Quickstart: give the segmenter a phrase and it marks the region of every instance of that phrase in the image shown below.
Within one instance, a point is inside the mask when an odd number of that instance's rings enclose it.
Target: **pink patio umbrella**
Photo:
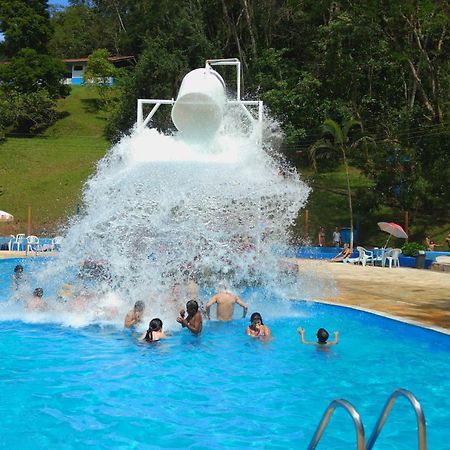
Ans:
[[[0,210],[0,222],[5,222],[14,220],[14,216],[4,211]]]
[[[391,222],[378,222],[378,225],[381,230],[386,232],[389,233],[389,236],[384,247],[385,249],[387,245],[391,236],[394,236],[398,238],[406,239],[409,237],[401,226],[395,223]]]

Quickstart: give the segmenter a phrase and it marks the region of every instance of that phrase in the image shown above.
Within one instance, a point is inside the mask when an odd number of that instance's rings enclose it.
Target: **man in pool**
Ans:
[[[28,310],[40,311],[44,311],[48,309],[47,303],[43,300],[43,289],[39,287],[39,288],[34,289],[33,294],[33,295],[27,302],[27,306],[26,306]]]
[[[124,326],[125,328],[129,328],[142,322],[143,317],[145,309],[145,303],[142,301],[137,301],[135,304],[133,309],[128,312],[125,318]]]
[[[235,303],[239,305],[243,308],[243,318],[245,317],[248,309],[248,305],[244,302],[236,295],[232,294],[224,285],[222,290],[211,298],[207,303],[205,308],[208,319],[210,319],[210,309],[213,304],[217,304],[217,319],[223,321],[228,321],[232,320],[234,308]]]
[[[329,334],[327,330],[321,327],[317,332],[317,336],[318,342],[311,342],[305,341],[304,336],[304,331],[300,326],[297,330],[298,334],[299,333],[302,344],[315,345],[319,347],[326,347],[338,344],[339,332],[334,330],[334,340],[328,343]]]
[[[181,309],[179,317],[175,320],[181,324],[183,328],[188,328],[192,333],[197,335],[201,333],[202,329],[202,316],[199,310],[198,302],[194,300],[191,300],[186,303],[187,317],[185,317],[185,311]]]

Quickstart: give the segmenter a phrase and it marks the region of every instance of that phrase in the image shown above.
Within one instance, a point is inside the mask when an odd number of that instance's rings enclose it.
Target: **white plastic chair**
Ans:
[[[389,261],[389,268],[396,267],[400,267],[399,262],[399,256],[402,252],[402,250],[398,248],[394,248],[387,252],[386,255],[384,264],[386,264],[386,260]]]
[[[38,251],[41,251],[41,246],[39,240],[39,238],[35,236],[28,236],[26,239],[27,243],[26,252],[32,252],[34,251],[36,255]]]
[[[21,246],[25,240],[25,234],[18,234],[15,236],[11,235],[11,239],[8,244],[8,247],[9,251],[20,251],[21,247]]]
[[[60,251],[62,243],[63,243],[64,239],[62,236],[57,236],[51,240],[51,250],[54,251]]]
[[[373,252],[367,250],[363,247],[359,246],[358,245],[357,250],[359,254],[359,261],[364,267],[369,261],[373,266]]]

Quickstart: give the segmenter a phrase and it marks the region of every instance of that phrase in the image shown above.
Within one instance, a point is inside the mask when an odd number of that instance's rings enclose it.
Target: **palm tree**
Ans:
[[[360,139],[356,140],[351,143],[349,141],[349,133],[351,129],[357,126],[361,129],[362,123],[354,119],[345,121],[342,127],[332,119],[326,119],[322,125],[322,138],[312,145],[308,152],[312,164],[314,169],[317,170],[316,156],[319,150],[328,150],[341,152],[346,173],[347,189],[349,205],[350,219],[350,248],[353,249],[354,234],[352,201],[349,174],[349,170],[347,158],[347,150],[352,147],[355,147],[360,141]]]

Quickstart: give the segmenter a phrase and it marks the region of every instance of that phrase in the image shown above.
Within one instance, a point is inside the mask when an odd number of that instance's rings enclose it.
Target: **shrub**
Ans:
[[[422,244],[413,242],[409,243],[407,243],[403,245],[402,250],[402,254],[405,256],[410,256],[414,257],[418,255],[419,251],[423,251],[426,250],[426,246]]]

